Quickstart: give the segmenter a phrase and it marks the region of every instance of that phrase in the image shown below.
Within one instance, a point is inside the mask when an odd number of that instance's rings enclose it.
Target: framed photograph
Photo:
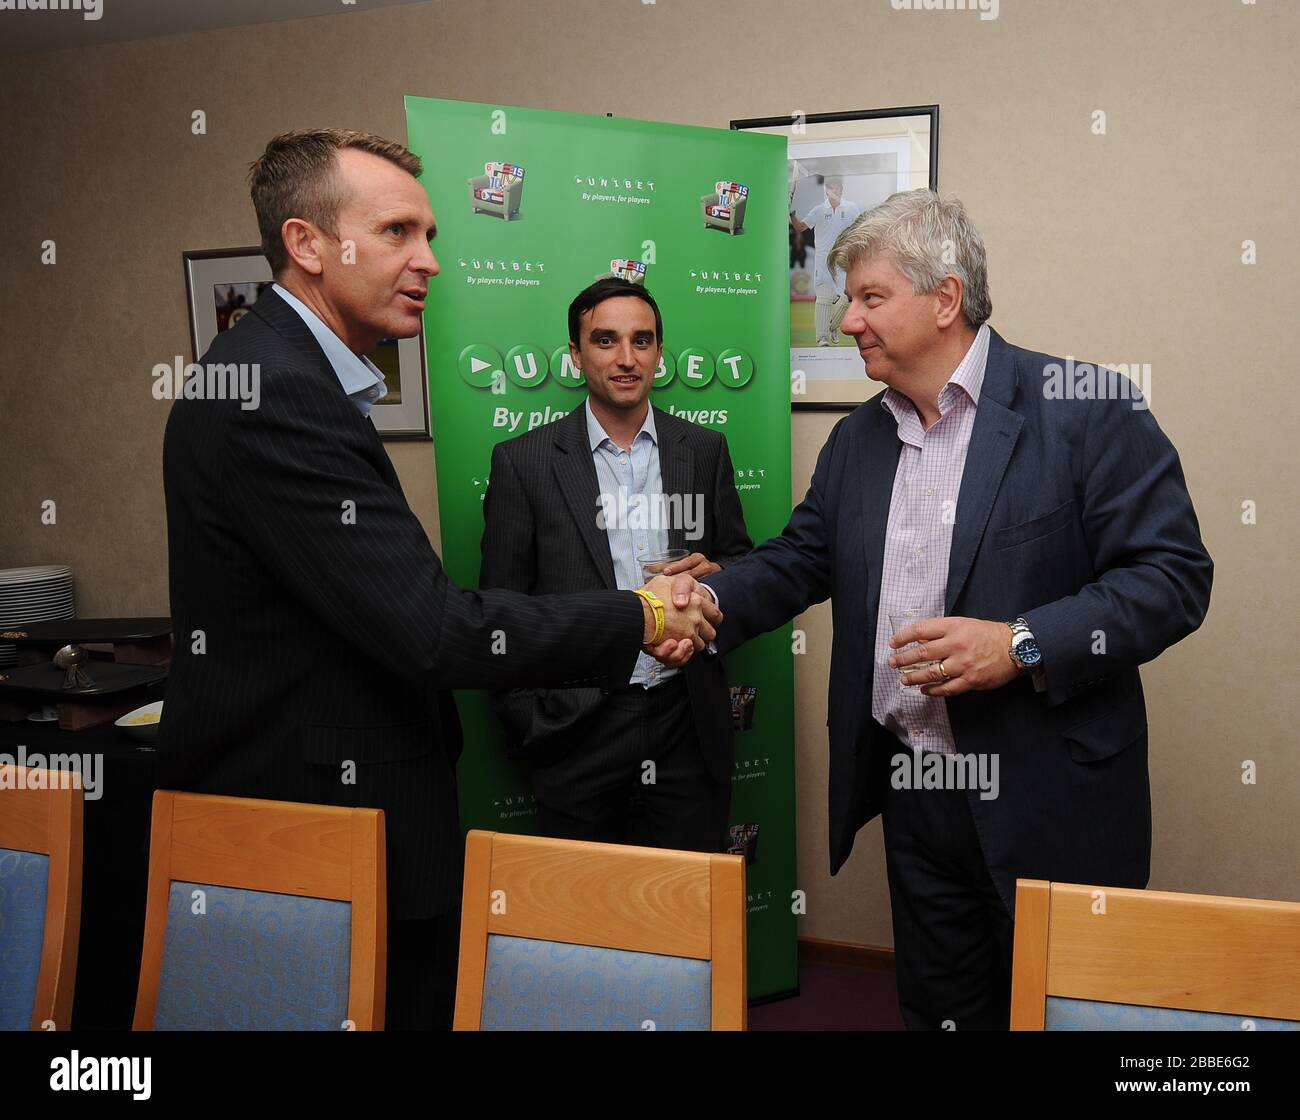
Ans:
[[[195,362],[207,350],[218,333],[233,326],[248,311],[272,281],[269,265],[258,246],[216,250],[188,251],[183,254]],[[367,356],[384,375],[388,394],[373,406],[370,417],[383,439],[430,439],[426,379],[421,335],[410,339],[384,339]]]
[[[838,331],[835,298],[843,291],[844,277],[828,267],[827,256],[836,237],[859,215],[898,191],[924,188],[937,189],[938,105],[834,113],[802,114],[731,121],[731,129],[758,131],[787,137],[788,153],[792,410],[850,410],[878,392],[881,384],[868,378],[853,340]]]

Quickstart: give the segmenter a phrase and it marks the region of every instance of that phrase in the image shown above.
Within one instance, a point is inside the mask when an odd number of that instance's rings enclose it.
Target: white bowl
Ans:
[[[156,740],[159,726],[161,720],[164,701],[159,700],[146,705],[127,713],[115,721],[115,726],[121,728],[134,738],[143,741],[151,741]],[[137,723],[131,722],[143,716],[156,713],[158,718],[154,722],[144,723]]]

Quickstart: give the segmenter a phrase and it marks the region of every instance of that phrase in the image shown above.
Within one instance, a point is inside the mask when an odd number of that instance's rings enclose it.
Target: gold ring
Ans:
[[[949,675],[946,670],[944,664],[944,660],[940,660],[938,664],[938,668],[942,678],[946,681],[950,679]]]

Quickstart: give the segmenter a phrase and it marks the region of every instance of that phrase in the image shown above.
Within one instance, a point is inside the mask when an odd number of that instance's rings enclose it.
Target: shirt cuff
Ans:
[[[719,597],[712,587],[704,583],[699,583],[698,586],[702,587],[709,595],[712,599],[714,604],[719,610],[721,609]],[[710,641],[705,648],[705,652],[712,655],[717,655],[718,651],[715,641]]]

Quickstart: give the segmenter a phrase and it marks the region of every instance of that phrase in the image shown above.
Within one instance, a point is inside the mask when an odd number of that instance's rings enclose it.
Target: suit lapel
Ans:
[[[252,311],[262,319],[296,349],[342,393],[342,387],[334,370],[318,342],[297,311],[272,288],[268,287],[253,306]]]
[[[324,378],[323,388],[343,394],[342,384],[320,345],[298,312],[272,288],[267,287],[251,310],[300,353]],[[377,451],[386,483],[401,492],[400,481],[383,445],[382,439],[372,421],[352,405],[351,409],[365,429],[373,449]]]
[[[580,406],[554,425],[556,453],[554,466],[557,483],[574,519],[577,530],[608,589],[617,589],[607,533],[596,521],[599,508],[599,487],[587,434],[585,406]]]
[[[680,505],[669,500],[664,509],[680,511],[683,516],[672,516],[668,528],[668,548],[674,549],[691,547],[686,542],[684,521],[685,503],[692,498],[695,488],[692,481],[695,477],[693,452],[686,444],[680,425],[668,414],[656,408],[654,415],[660,464],[662,494],[667,498],[678,494]]]
[[[988,357],[960,489],[950,551],[945,613],[951,615],[967,579],[1023,422],[1023,417],[1009,407],[1016,390],[1014,357],[1009,346],[995,332],[991,332]]]

